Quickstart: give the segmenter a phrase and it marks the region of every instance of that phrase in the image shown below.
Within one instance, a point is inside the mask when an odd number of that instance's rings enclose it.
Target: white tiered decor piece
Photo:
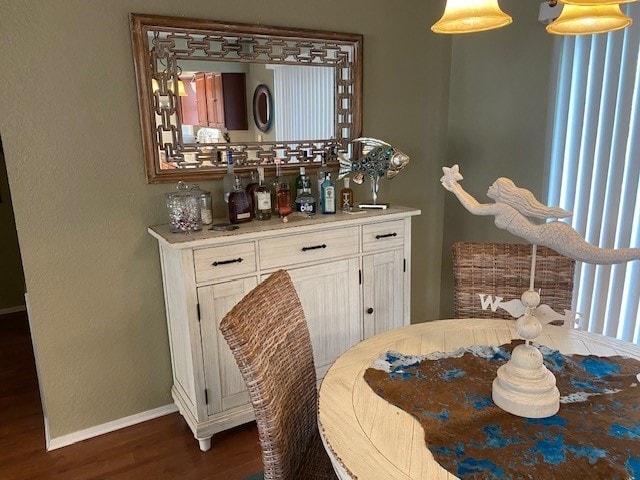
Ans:
[[[521,302],[526,312],[516,320],[517,332],[520,337],[526,340],[525,344],[515,347],[509,361],[498,369],[497,376],[493,381],[492,392],[492,398],[495,404],[506,411],[522,417],[533,418],[545,418],[558,413],[560,396],[555,377],[546,367],[543,363],[543,357],[540,351],[529,342],[538,336],[542,329],[542,324],[535,314],[536,309],[540,303],[540,296],[533,288],[537,245],[533,245],[532,263],[530,285],[530,289],[522,293]]]
[[[539,202],[530,191],[517,187],[509,178],[499,178],[489,188],[487,194],[495,203],[481,204],[457,183],[463,179],[457,164],[451,167],[444,167],[441,182],[445,188],[455,194],[463,206],[473,214],[495,216],[494,225],[531,242],[533,247],[530,289],[523,293],[521,299],[507,302],[497,302],[499,306],[516,318],[517,334],[525,340],[525,344],[516,347],[507,363],[498,369],[497,376],[493,381],[492,396],[494,403],[507,412],[527,418],[545,418],[558,413],[560,396],[554,375],[544,366],[542,353],[530,342],[540,334],[543,323],[563,319],[565,326],[573,326],[578,316],[575,312],[565,311],[564,315],[559,314],[546,305],[540,305],[540,296],[534,289],[535,265],[537,244],[549,247],[570,258],[583,262],[608,265],[640,259],[640,248],[610,249],[588,244],[581,235],[568,224],[557,219],[571,216],[571,212],[555,207],[549,207]],[[533,223],[528,217],[544,220],[553,219],[546,223]]]

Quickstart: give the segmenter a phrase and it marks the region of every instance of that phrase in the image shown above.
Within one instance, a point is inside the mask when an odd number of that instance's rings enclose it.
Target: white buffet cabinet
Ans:
[[[285,224],[275,217],[268,221],[252,221],[231,232],[215,232],[208,229],[187,234],[170,233],[168,225],[150,227],[149,231],[159,242],[173,373],[172,397],[204,451],[210,449],[211,435],[254,419],[253,412],[244,383],[233,357],[218,328],[220,320],[245,294],[278,269],[286,269],[291,276],[304,309],[312,341],[318,378],[322,378],[336,358],[360,340],[389,329],[410,324],[410,287],[411,217],[420,214],[419,210],[402,207],[353,214],[318,215],[313,219],[297,219]]]

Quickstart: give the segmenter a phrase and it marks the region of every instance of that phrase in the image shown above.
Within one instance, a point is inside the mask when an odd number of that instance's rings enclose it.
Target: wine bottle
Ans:
[[[256,202],[256,213],[255,218],[258,220],[269,220],[271,217],[271,193],[265,184],[264,175],[264,167],[258,167],[259,183],[255,191]]]

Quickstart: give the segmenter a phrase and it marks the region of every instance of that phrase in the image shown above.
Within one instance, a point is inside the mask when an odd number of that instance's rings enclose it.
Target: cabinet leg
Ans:
[[[201,451],[205,452],[209,450],[211,447],[211,437],[201,439],[197,439],[199,443],[199,447]]]

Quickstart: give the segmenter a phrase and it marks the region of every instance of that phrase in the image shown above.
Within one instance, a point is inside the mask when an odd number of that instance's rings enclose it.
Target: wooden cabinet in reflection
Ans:
[[[207,73],[197,73],[195,77],[196,93],[196,103],[198,123],[201,126],[233,130],[248,130],[246,98],[246,82],[244,73]]]

